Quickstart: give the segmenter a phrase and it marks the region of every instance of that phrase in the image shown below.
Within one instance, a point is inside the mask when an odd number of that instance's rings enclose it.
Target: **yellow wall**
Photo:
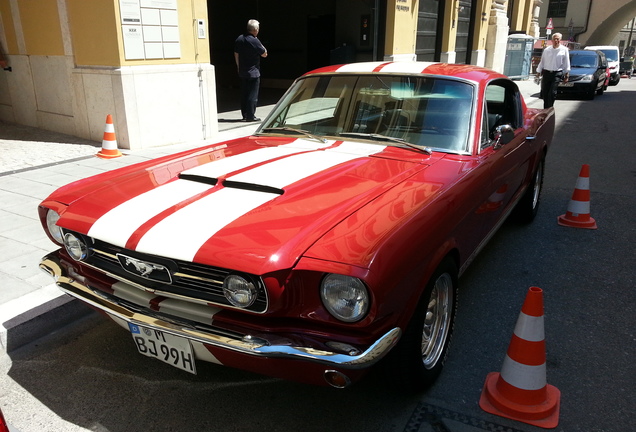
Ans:
[[[69,26],[71,34],[76,65],[92,65],[117,66],[121,65],[118,42],[118,35],[115,8],[119,3],[115,0],[67,0],[67,8],[69,19]]]
[[[443,14],[440,18],[443,18],[445,32],[442,36],[442,43],[441,52],[450,52],[455,50],[455,46],[457,34],[457,21],[458,17],[457,4],[457,0],[452,0],[445,3]]]
[[[417,26],[418,10],[418,0],[389,0],[387,8],[386,26],[387,26],[385,46],[385,55],[394,55],[415,53],[415,38]]]
[[[207,4],[205,0],[183,1],[178,1],[178,11],[181,58],[177,59],[157,60],[126,60],[124,49],[119,4],[119,0],[67,0],[70,24],[76,63],[80,65],[103,65],[108,66],[164,64],[174,64],[209,63],[210,59],[208,39],[209,35],[204,39],[197,39],[194,20],[198,18],[205,19],[207,32]]]
[[[64,49],[58,9],[56,0],[20,0],[18,5],[27,54],[30,55],[48,55],[53,56],[64,55]]]
[[[472,50],[486,50],[486,42],[488,34],[488,23],[492,2],[492,0],[478,0],[476,3],[476,11],[475,15],[476,17],[475,30]]]
[[[527,29],[523,27],[526,25],[526,5],[524,0],[519,0],[515,2],[511,15],[510,26],[510,31],[526,31]]]
[[[4,54],[18,54],[18,46],[16,38],[15,29],[10,6],[10,0],[0,0],[0,14],[2,21],[6,38],[7,44],[6,48],[7,52]]]

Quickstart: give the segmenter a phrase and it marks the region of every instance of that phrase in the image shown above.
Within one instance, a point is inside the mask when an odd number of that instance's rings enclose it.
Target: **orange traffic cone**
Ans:
[[[560,390],[546,383],[546,362],[543,319],[543,291],[537,287],[530,287],[520,314],[500,373],[488,373],[479,402],[480,407],[486,412],[529,424],[545,428],[555,428],[558,423],[560,403]]]
[[[118,150],[114,127],[112,117],[109,113],[106,119],[106,123],[103,138],[102,144],[102,148],[97,154],[98,157],[103,158],[114,158],[122,156],[122,153]]]
[[[579,228],[593,229],[597,229],[596,221],[590,215],[590,203],[589,180],[589,165],[584,164],[581,169],[579,177],[577,181],[573,195],[568,205],[566,214],[562,215],[558,217],[558,224],[564,226]]]

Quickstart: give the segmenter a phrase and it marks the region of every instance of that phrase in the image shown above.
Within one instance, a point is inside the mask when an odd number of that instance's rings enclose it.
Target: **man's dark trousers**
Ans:
[[[542,73],[541,92],[541,96],[544,102],[544,108],[554,107],[553,106],[556,99],[558,83],[562,81],[563,71],[553,71],[543,70]]]
[[[244,120],[255,120],[255,113],[257,105],[260,82],[260,76],[255,78],[241,78],[241,113]]]

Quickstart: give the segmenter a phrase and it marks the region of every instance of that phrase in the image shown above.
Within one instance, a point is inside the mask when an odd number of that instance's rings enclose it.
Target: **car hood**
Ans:
[[[268,137],[248,137],[241,140],[163,159],[155,163],[118,170],[70,185],[53,194],[49,200],[68,204],[57,225],[129,250],[181,260],[229,268],[259,274],[293,266],[305,250],[330,229],[357,210],[400,182],[425,168],[436,157],[411,150],[368,143],[331,141],[325,143]]]
[[[576,67],[572,67],[570,71],[570,76],[592,75],[596,72],[597,68],[593,67],[588,68]]]

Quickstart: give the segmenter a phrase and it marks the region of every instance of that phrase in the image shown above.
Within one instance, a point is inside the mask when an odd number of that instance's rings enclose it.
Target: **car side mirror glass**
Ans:
[[[507,144],[513,140],[514,136],[514,131],[511,125],[506,124],[497,127],[494,134],[495,148],[499,148]]]

